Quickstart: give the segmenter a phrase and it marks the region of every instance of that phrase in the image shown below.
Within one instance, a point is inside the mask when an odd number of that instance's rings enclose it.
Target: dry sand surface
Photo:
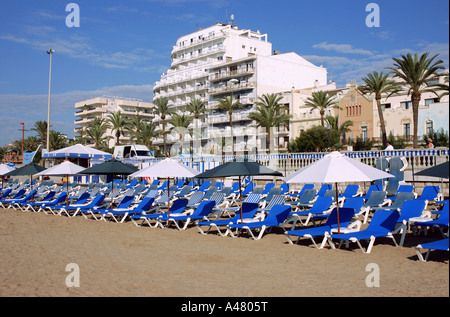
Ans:
[[[267,297],[338,296],[389,297],[393,296],[420,297],[449,297],[449,261],[448,252],[432,252],[427,263],[418,262],[413,246],[441,238],[437,233],[419,237],[407,236],[405,247],[395,247],[389,240],[379,239],[370,254],[363,254],[356,245],[346,249],[316,249],[306,240],[298,245],[290,245],[279,231],[265,235],[261,240],[255,241],[245,237],[233,238],[219,236],[215,234],[201,235],[194,226],[182,232],[174,228],[137,227],[131,222],[122,224],[84,219],[80,217],[71,218],[0,208],[1,261],[0,266],[0,296],[7,297],[25,296],[66,297],[95,296],[204,297]],[[70,263],[76,263],[80,270],[80,287],[66,287],[66,265]],[[380,287],[367,287],[365,278],[373,272],[366,271],[367,264],[377,264],[380,271]]]

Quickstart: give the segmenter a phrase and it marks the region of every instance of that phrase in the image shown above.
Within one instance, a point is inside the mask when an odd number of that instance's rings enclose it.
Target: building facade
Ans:
[[[90,99],[75,103],[75,109],[77,110],[74,114],[76,118],[74,122],[77,127],[73,130],[79,135],[85,135],[85,131],[89,126],[93,122],[94,118],[103,118],[106,120],[109,114],[119,111],[127,118],[138,115],[140,116],[142,121],[150,123],[154,119],[153,110],[154,106],[153,103],[145,102],[138,100],[114,97],[95,97]],[[116,141],[114,133],[111,129],[107,129],[106,135],[111,137],[108,142],[108,147],[114,147]],[[120,141],[123,145],[131,142],[130,135],[127,131],[120,137]],[[93,146],[93,144],[86,144],[89,146]]]
[[[235,111],[232,118],[234,141],[237,150],[248,150],[251,137],[262,132],[254,127],[254,122],[248,119],[248,114],[253,111],[254,104],[261,95],[271,93],[279,93],[293,88],[300,89],[313,86],[316,81],[321,85],[325,85],[327,81],[327,73],[325,68],[314,65],[297,54],[293,52],[282,54],[272,50],[272,45],[268,40],[267,34],[262,34],[258,31],[244,30],[230,24],[218,23],[212,26],[181,37],[177,40],[172,52],[172,60],[171,67],[154,86],[154,100],[160,97],[167,97],[172,111],[188,114],[185,108],[193,99],[200,99],[207,103],[208,111],[200,119],[202,146],[208,153],[212,151],[211,147],[207,149],[209,142],[218,135],[230,135],[229,115],[223,111],[216,108],[219,100],[230,96],[235,100],[239,100],[244,107]],[[176,140],[176,136],[168,136],[168,145]],[[155,124],[161,124],[160,118],[156,117]],[[162,139],[158,139],[154,144],[162,144]],[[184,147],[186,153],[190,147]]]

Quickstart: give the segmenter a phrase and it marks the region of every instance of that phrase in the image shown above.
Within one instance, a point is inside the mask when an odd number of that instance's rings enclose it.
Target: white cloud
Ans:
[[[374,54],[371,51],[363,49],[358,49],[349,44],[334,44],[325,42],[321,42],[312,46],[312,47],[329,51],[334,51],[340,53],[351,54],[370,55]]]
[[[142,85],[138,86],[130,85],[119,85],[121,86],[104,87],[90,91],[74,91],[58,94],[52,94],[51,98],[50,121],[52,129],[68,135],[69,138],[74,136],[74,128],[75,112],[74,103],[98,96],[104,96],[130,98],[137,99],[148,102],[152,102],[152,95],[153,85]],[[31,128],[36,121],[47,121],[48,106],[47,101],[48,95],[32,95],[4,94],[0,96],[0,116],[4,121],[11,124],[1,125],[0,130],[0,145],[2,146],[10,142],[21,138],[21,134],[18,130],[21,122],[25,122],[26,129]],[[33,135],[33,132],[27,132],[25,137]]]
[[[46,32],[46,36],[42,38],[35,34],[28,34],[25,36],[20,36],[9,33],[0,35],[0,40],[8,41],[23,44],[31,47],[36,50],[44,51],[51,47],[59,54],[63,54],[76,59],[82,59],[92,64],[106,68],[130,69],[142,66],[147,67],[149,62],[159,58],[167,58],[163,54],[159,53],[155,50],[147,48],[136,48],[130,51],[125,52],[121,51],[111,51],[103,50],[94,46],[88,38],[81,36],[73,35],[68,38],[60,38],[56,35],[50,36]],[[50,31],[52,29],[46,28],[46,31]]]

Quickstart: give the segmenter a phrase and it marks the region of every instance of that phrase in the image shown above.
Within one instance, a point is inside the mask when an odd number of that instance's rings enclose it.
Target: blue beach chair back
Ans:
[[[284,183],[281,185],[280,186],[281,191],[280,194],[285,194],[289,192],[289,185],[288,183]]]
[[[264,221],[266,223],[270,225],[278,225],[284,222],[288,216],[291,211],[291,206],[289,205],[274,205],[268,214]]]
[[[242,218],[244,219],[253,218],[257,211],[258,211],[259,205],[258,203],[244,202],[243,201],[242,208]],[[236,211],[236,215],[229,221],[234,223],[237,221],[241,219],[240,209]]]
[[[154,201],[154,198],[152,197],[144,197],[138,205],[134,211],[137,212],[144,212],[148,210],[152,205]]]
[[[306,189],[300,197],[298,201],[299,204],[306,204],[313,200],[317,193],[317,190],[315,189]]]
[[[425,186],[423,189],[422,194],[417,198],[420,199],[426,200],[428,201],[432,201],[436,199],[440,189],[440,186]]]
[[[349,198],[347,197],[352,197],[357,194],[357,193],[359,189],[359,185],[355,184],[350,184],[348,185],[347,185],[345,190],[344,191],[340,196],[340,197],[344,197]]]
[[[170,213],[179,213],[183,212],[186,207],[188,203],[188,200],[186,199],[178,199],[174,201],[172,205],[171,203],[170,209]]]
[[[413,199],[415,200],[408,200],[403,203],[400,213],[400,218],[399,216],[398,222],[408,221],[411,218],[416,217],[420,217],[426,206],[426,202],[423,200]]]
[[[374,207],[378,206],[383,203],[383,202],[386,197],[386,191],[372,191],[368,199],[364,204],[363,207]]]
[[[339,209],[339,226],[342,227],[347,227],[350,223],[355,213],[353,208],[346,208],[342,207],[340,208]],[[333,208],[330,215],[327,219],[325,225],[329,226],[333,228],[338,227],[338,217],[337,208]]]
[[[348,197],[344,202],[343,206],[341,207],[346,208],[350,208],[354,209],[354,212],[357,213],[360,211],[364,203],[364,199],[361,197]]]
[[[265,195],[268,194],[269,194],[270,190],[275,187],[275,183],[267,183],[264,188],[261,194]]]
[[[192,217],[202,217],[206,216],[210,214],[215,205],[215,202],[211,200],[203,200],[199,205],[194,212],[193,211]]]
[[[322,213],[330,208],[331,205],[333,200],[332,199],[331,197],[318,197],[309,211],[311,213]]]
[[[369,231],[382,232],[390,232],[394,229],[396,225],[400,215],[398,211],[394,210],[377,210],[373,215],[368,227],[367,227],[366,231],[371,232]]]

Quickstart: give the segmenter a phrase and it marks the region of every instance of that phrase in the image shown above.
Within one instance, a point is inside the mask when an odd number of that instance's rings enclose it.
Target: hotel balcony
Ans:
[[[171,66],[172,67],[181,63],[193,61],[193,60],[209,56],[209,55],[216,54],[221,52],[225,52],[226,50],[225,46],[222,45],[217,47],[208,49],[206,48],[202,49],[201,53],[196,52],[192,54],[186,54],[186,56],[175,58],[173,58]]]
[[[256,83],[254,82],[248,82],[250,83],[244,82],[246,83],[242,82],[238,84],[230,84],[225,86],[225,85],[217,87],[210,87],[209,92],[208,90],[209,95],[217,95],[221,94],[232,93],[237,91],[244,90],[252,89],[256,88]]]
[[[236,70],[229,71],[211,74],[209,76],[209,81],[212,82],[230,79],[232,78],[239,77],[247,75],[251,75],[255,73],[256,69],[257,68],[248,68],[244,67],[246,68],[239,68]]]
[[[83,117],[95,114],[102,114],[107,112],[107,111],[106,107],[102,107],[94,108],[92,109],[90,106],[80,111],[75,112],[74,115],[77,117]]]
[[[245,106],[254,104],[256,97],[239,97],[241,98],[237,99],[241,104]],[[215,100],[216,101],[209,101],[208,104],[208,109],[214,109],[218,107],[219,101]]]
[[[221,33],[220,34],[204,37],[200,39],[194,39],[186,45],[179,45],[173,46],[172,52],[172,56],[176,53],[185,49],[189,49],[195,46],[199,45],[208,44],[215,40],[219,39],[224,38],[228,35],[227,34]]]

